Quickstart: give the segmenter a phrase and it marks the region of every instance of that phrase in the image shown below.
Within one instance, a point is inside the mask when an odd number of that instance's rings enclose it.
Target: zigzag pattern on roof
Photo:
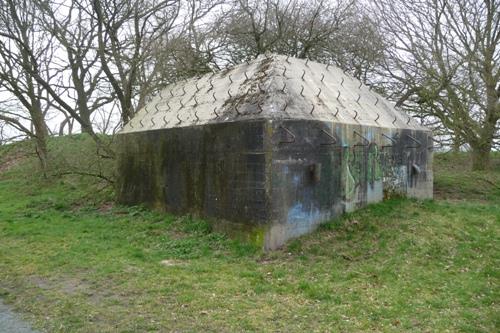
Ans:
[[[336,66],[322,64],[307,60],[266,53],[251,61],[228,69],[175,83],[166,87],[139,111],[120,133],[125,133],[190,126],[197,126],[212,123],[259,119],[304,119],[389,128],[403,128],[429,131],[411,117],[398,110],[387,100],[356,79],[346,74]]]

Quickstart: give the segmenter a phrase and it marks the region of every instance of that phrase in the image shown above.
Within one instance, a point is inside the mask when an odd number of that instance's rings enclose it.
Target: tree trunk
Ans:
[[[41,170],[45,178],[47,177],[48,159],[48,151],[47,144],[48,132],[46,124],[43,115],[39,109],[31,110],[32,119],[32,123],[35,129],[36,150],[40,163]]]
[[[38,137],[36,139],[36,152],[39,160],[42,173],[45,179],[46,177],[47,179],[48,161],[48,151],[47,147],[46,140]]]
[[[86,112],[80,112],[80,116],[82,120],[83,124],[81,124],[81,129],[82,133],[92,134],[93,132],[92,124],[90,118],[90,113]]]
[[[131,102],[131,98],[129,97],[130,98],[125,98],[125,100],[121,103],[122,109],[122,121],[123,125],[127,124],[130,120],[132,118],[133,112],[133,108]]]
[[[472,170],[478,171],[485,170],[489,169],[490,165],[490,155],[491,147],[485,146],[482,146],[478,147],[472,147]]]
[[[456,133],[454,133],[452,139],[452,143],[451,148],[453,152],[458,153],[462,144],[460,135]]]
[[[66,119],[65,119],[60,123],[59,130],[59,136],[64,136],[64,129],[69,120],[68,119],[67,117]]]

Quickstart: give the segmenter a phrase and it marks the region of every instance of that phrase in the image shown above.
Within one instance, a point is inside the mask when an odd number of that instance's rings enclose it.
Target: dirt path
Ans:
[[[23,320],[22,320],[20,316],[14,312],[0,300],[0,332],[17,333],[38,333],[38,331],[32,330],[29,324]]]

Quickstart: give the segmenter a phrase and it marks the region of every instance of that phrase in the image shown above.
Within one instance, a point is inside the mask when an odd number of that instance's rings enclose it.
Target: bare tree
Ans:
[[[143,75],[148,75],[151,70],[147,63],[150,58],[152,47],[164,34],[168,34],[174,27],[179,14],[180,6],[180,0],[145,0],[127,1],[93,0],[92,9],[95,15],[97,27],[97,39],[98,43],[97,50],[102,68],[120,104],[121,110],[121,119],[123,123],[127,123],[135,112],[134,102],[139,89],[138,85],[140,78],[140,70],[143,69]]]
[[[50,2],[39,0],[35,0],[38,18],[43,29],[57,40],[57,49],[61,65],[57,70],[63,75],[71,79],[67,83],[63,76],[60,84],[68,99],[74,100],[74,108],[85,125],[81,129],[87,132],[92,126],[91,117],[94,112],[114,101],[115,96],[105,79],[102,69],[99,65],[99,57],[96,51],[97,45],[97,28],[96,19],[86,10],[91,4],[84,1],[66,0],[59,3],[55,1]],[[71,124],[70,120],[66,117],[62,124]],[[67,112],[61,110],[67,117]]]
[[[27,37],[23,37],[28,29],[39,28],[42,24],[37,20],[39,12],[33,0],[23,0],[23,6],[12,0],[4,0],[5,2],[2,8],[5,15],[1,17],[4,28],[0,35],[7,40],[2,44],[6,53],[12,58],[17,53],[22,56],[22,61],[14,62],[21,67],[23,74],[29,78],[29,82],[34,83],[50,97],[52,107],[64,111],[79,123],[83,131],[88,133],[105,153],[108,157],[113,157],[115,152],[108,146],[104,145],[100,137],[94,132],[90,123],[85,121],[79,114],[76,109],[62,92],[60,82],[65,79],[64,76],[54,77],[60,73],[59,71],[51,72],[51,68],[44,70],[43,63],[38,51],[40,49],[53,52],[55,47],[52,38],[42,38],[51,34],[39,34],[39,39],[32,41]],[[34,93],[35,98],[40,98],[41,94]],[[24,104],[20,96],[16,95],[20,100]],[[34,123],[38,121],[33,118]],[[28,17],[27,21],[23,17]]]
[[[229,10],[222,11],[220,15],[221,23],[217,38],[225,43],[225,49],[219,52],[232,64],[251,59],[267,51],[303,58],[307,58],[326,63],[333,63],[369,84],[376,81],[375,73],[384,61],[384,40],[375,22],[371,19],[363,6],[354,0],[325,1],[321,0],[308,1],[302,0],[275,0],[257,1],[237,0]]]
[[[163,87],[177,80],[191,77],[209,72],[216,66],[214,59],[223,46],[220,42],[217,33],[219,25],[214,22],[212,14],[224,4],[225,0],[187,0],[182,2],[181,10],[184,15],[177,17],[177,23],[164,30],[163,34],[152,43],[148,44],[146,50],[148,57],[142,62],[139,73],[139,90],[137,107],[142,106],[148,97],[157,92]]]
[[[30,73],[37,70],[40,77],[44,76],[47,80],[51,79],[47,71],[48,67],[53,55],[50,46],[50,38],[41,33],[38,26],[33,23],[35,18],[33,4],[29,1],[15,2],[11,0],[1,1],[0,12],[0,81],[3,92],[9,93],[16,98],[17,102],[4,101],[0,110],[0,119],[13,128],[31,138],[35,139],[37,152],[43,172],[47,169],[48,158],[47,139],[49,134],[45,118],[47,110],[51,103],[43,86],[39,84]]]
[[[324,50],[318,57],[324,62],[330,62],[334,63],[341,68],[368,85],[380,84],[380,77],[379,72],[384,69],[386,41],[381,33],[377,24],[371,16],[362,8],[358,6],[354,6],[348,15],[348,19],[339,24],[338,31],[325,43]]]
[[[500,2],[490,0],[427,0],[416,2],[400,0],[382,0],[374,2],[378,17],[389,40],[393,40],[389,49],[387,72],[399,87],[399,96],[398,105],[416,111],[422,115],[437,119],[451,132],[457,143],[466,142],[472,148],[473,168],[477,170],[488,168],[490,161],[490,152],[499,131],[500,107],[500,67]]]

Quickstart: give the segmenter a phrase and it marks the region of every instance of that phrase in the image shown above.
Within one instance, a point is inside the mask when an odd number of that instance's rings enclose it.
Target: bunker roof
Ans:
[[[266,54],[246,63],[241,64],[228,69],[175,83],[168,86],[155,96],[124,126],[120,133],[126,133],[218,123],[260,119],[273,119],[280,120],[293,119],[316,120],[376,127],[427,130],[411,117],[396,109],[393,104],[356,79],[345,73],[338,67],[296,58],[273,54]]]

